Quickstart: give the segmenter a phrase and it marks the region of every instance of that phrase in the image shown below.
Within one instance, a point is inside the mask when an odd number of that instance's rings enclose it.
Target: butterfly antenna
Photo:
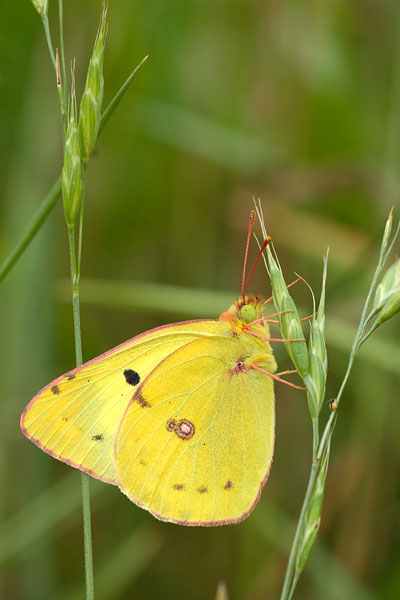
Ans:
[[[243,300],[244,302],[245,294],[245,277],[249,246],[251,234],[254,226],[255,216],[255,212],[253,209],[250,214],[248,232],[245,253],[243,269],[242,280],[241,292]]]
[[[270,243],[272,238],[269,236],[267,236],[260,248],[260,249],[251,269],[245,283],[243,284],[242,282],[242,294],[243,302],[245,299],[245,295],[250,279],[255,268],[260,258],[268,244]],[[244,277],[243,275],[243,279],[244,281]]]

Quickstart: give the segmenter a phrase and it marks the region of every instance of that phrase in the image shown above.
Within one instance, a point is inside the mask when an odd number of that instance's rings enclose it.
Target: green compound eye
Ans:
[[[242,316],[247,324],[257,319],[257,313],[256,309],[253,305],[247,304],[247,305],[242,306],[241,311]]]

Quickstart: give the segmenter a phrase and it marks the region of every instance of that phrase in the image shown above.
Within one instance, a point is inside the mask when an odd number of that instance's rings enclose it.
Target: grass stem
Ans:
[[[47,14],[41,14],[41,18],[45,33],[46,40],[51,60],[52,61],[55,72],[57,73],[56,62],[54,51],[52,43],[50,31],[48,18]]]
[[[89,476],[81,472],[82,498],[85,564],[86,600],[94,600],[94,586],[93,555],[91,523]],[[80,271],[80,257],[76,260],[76,253],[75,232],[74,225],[70,225],[68,230],[71,272],[72,296],[75,345],[76,365],[79,366],[82,364],[82,346],[80,316],[79,289]]]
[[[84,540],[85,568],[86,596],[86,600],[94,600],[94,581],[93,558],[93,549],[92,542],[91,521],[90,495],[89,480],[89,476],[85,473],[81,472],[83,518]]]
[[[301,534],[305,521],[306,515],[315,483],[319,468],[319,457],[315,456],[313,459],[307,488],[302,507],[292,545],[290,553],[282,590],[280,600],[290,600],[292,597],[297,583],[298,575],[296,578],[295,567],[295,563]],[[313,427],[313,436],[315,436],[315,427]],[[312,446],[315,447],[315,442]]]
[[[63,8],[63,0],[59,0],[59,27],[60,45],[61,67],[62,71],[61,84],[61,93],[60,100],[62,121],[63,139],[66,140],[67,126],[67,80],[65,59],[64,40]]]

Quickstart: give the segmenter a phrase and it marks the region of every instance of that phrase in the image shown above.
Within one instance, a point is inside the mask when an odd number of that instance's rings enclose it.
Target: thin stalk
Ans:
[[[313,460],[308,484],[300,515],[297,526],[289,558],[282,590],[280,600],[289,600],[292,596],[294,589],[292,584],[294,580],[293,575],[297,553],[301,532],[306,516],[307,511],[319,468],[319,459],[318,457]]]
[[[65,141],[67,129],[67,80],[65,59],[64,42],[63,12],[63,0],[59,0],[59,25],[60,47],[61,67],[62,71],[61,86],[61,94],[60,99],[62,118],[63,138]]]
[[[293,595],[300,573],[295,572],[295,563],[297,555],[300,538],[314,486],[316,478],[318,474],[320,459],[320,454],[318,453],[319,441],[319,417],[312,418],[313,444],[312,465],[308,484],[296,530],[289,558],[280,600],[289,600]]]
[[[300,572],[297,570],[295,570],[293,578],[292,583],[288,597],[288,600],[291,600],[293,597],[295,590],[297,586],[298,581],[300,577],[301,572]]]
[[[360,341],[359,346],[360,347],[370,336],[379,326],[381,324],[377,322],[375,322],[371,327],[368,332],[364,335]]]
[[[87,600],[94,600],[93,552],[91,526],[90,496],[89,477],[85,473],[81,473],[82,497],[83,519],[84,543],[85,569],[86,595]],[[82,364],[82,350],[79,297],[80,261],[76,259],[75,234],[74,226],[70,225],[68,230],[71,272],[72,296],[74,330],[76,365],[79,366]]]
[[[78,260],[79,266],[81,263],[82,248],[83,232],[83,220],[84,202],[86,190],[87,177],[88,161],[83,160],[82,177],[82,189],[80,209],[79,226],[79,230],[78,253]],[[80,278],[80,272],[79,275]]]
[[[319,416],[317,417],[312,418],[313,438],[313,459],[314,461],[317,457],[319,442]]]
[[[80,272],[79,263],[76,259],[75,238],[75,230],[74,225],[68,226],[69,245],[70,253],[71,276],[72,290],[73,313],[74,327],[75,350],[76,360],[76,366],[80,366],[82,363],[82,351],[81,332],[80,317],[79,294],[79,270]]]
[[[52,61],[55,72],[57,72],[55,55],[54,52],[51,37],[48,18],[47,14],[41,14],[41,18],[44,29],[49,52],[51,60]]]
[[[66,64],[65,60],[64,39],[63,12],[63,0],[59,0],[59,25],[60,47],[61,65],[62,69],[63,89],[64,107],[67,103],[67,85]]]
[[[83,515],[84,541],[85,563],[86,600],[94,600],[94,584],[93,561],[93,548],[92,543],[91,520],[89,477],[86,473],[81,472],[82,497]]]
[[[333,412],[332,412],[327,422],[322,435],[318,450],[318,455],[317,453],[318,460],[320,460],[327,443],[328,439],[332,434],[336,425],[337,417],[337,409]]]
[[[281,596],[280,600],[292,600],[301,572],[295,568],[295,563],[297,556],[300,539],[305,522],[308,509],[320,467],[321,459],[325,450],[329,438],[333,431],[336,421],[337,414],[335,411],[331,416],[325,428],[320,441],[319,440],[319,417],[313,419],[313,458],[311,470],[307,488],[290,554]]]

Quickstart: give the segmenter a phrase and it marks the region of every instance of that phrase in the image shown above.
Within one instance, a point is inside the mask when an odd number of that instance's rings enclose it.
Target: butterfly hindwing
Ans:
[[[114,449],[116,433],[125,410],[137,387],[165,356],[187,343],[211,334],[210,329],[214,332],[216,322],[204,320],[181,323],[158,328],[136,337],[58,378],[41,390],[28,405],[21,418],[21,426],[25,435],[46,452],[63,461],[109,483],[115,483]]]
[[[122,421],[116,442],[115,457],[119,486],[129,498],[164,520],[190,525],[213,525],[240,521],[250,512],[268,475],[273,453],[275,416],[272,378],[251,367],[253,358],[272,373],[275,369],[275,361],[269,352],[260,353],[258,343],[249,335],[230,336],[221,322],[221,335],[198,339],[188,343],[172,353],[155,368],[137,389]]]

